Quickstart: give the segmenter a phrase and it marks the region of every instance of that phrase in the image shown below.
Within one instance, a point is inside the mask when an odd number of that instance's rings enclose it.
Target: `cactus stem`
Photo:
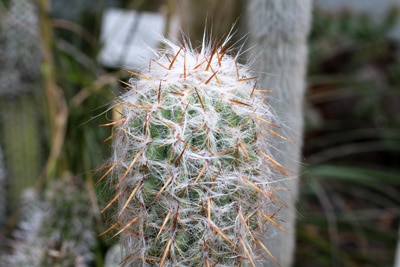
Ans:
[[[135,76],[131,81],[132,87],[120,99],[121,117],[106,125],[115,127],[113,164],[102,170],[105,174],[99,179],[110,176],[118,192],[101,212],[118,202],[117,223],[101,234],[115,230],[125,246],[122,264],[138,266],[257,266],[268,261],[268,251],[258,244],[269,228],[267,224],[276,226],[281,221],[273,216],[264,217],[285,205],[273,192],[274,175],[290,173],[284,166],[271,158],[271,139],[287,139],[269,128],[278,127],[273,113],[262,97],[257,94],[265,91],[256,89],[255,79],[246,66],[239,65],[236,58],[228,56],[226,47],[208,46],[199,52],[183,46],[176,46],[166,40],[171,49],[160,53],[158,61],[149,60],[149,69],[140,74],[132,71],[127,71]]]

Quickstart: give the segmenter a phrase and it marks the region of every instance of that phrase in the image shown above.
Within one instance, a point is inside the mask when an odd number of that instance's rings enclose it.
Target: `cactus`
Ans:
[[[42,127],[39,116],[38,108],[42,103],[38,101],[41,93],[40,74],[40,69],[41,48],[36,36],[39,32],[38,19],[35,2],[31,0],[12,0],[8,1],[1,1],[0,6],[0,125],[8,125],[0,128],[0,136],[4,155],[7,165],[8,189],[7,196],[7,210],[17,210],[20,196],[25,189],[34,185],[42,167],[42,153],[43,149],[39,141],[41,137]],[[14,123],[19,121],[24,123]]]
[[[21,219],[17,228],[13,231],[12,236],[8,243],[10,251],[0,256],[1,266],[20,267],[30,266],[34,267],[61,266],[75,266],[80,267],[91,266],[94,259],[93,250],[96,241],[94,231],[94,213],[91,208],[89,198],[82,183],[77,183],[68,177],[68,180],[58,181],[54,181],[46,192],[45,199],[41,200],[40,196],[32,189],[25,190],[22,196],[21,211]]]
[[[228,39],[219,46],[204,45],[200,52],[188,46],[178,46],[166,40],[166,49],[157,53],[157,58],[150,61],[148,68],[139,73],[128,71],[136,77],[130,79],[130,89],[119,98],[120,118],[108,125],[114,125],[113,140],[113,154],[109,168],[100,179],[107,177],[116,188],[116,194],[103,210],[104,211],[118,202],[116,221],[104,234],[116,229],[115,237],[120,235],[123,252],[122,265],[132,266],[259,266],[276,260],[262,241],[269,227],[276,227],[282,230],[277,213],[284,205],[276,193],[283,188],[274,187],[273,177],[276,173],[287,174],[287,169],[272,158],[270,151],[274,149],[271,144],[272,139],[287,141],[277,130],[276,118],[265,100],[265,94],[272,90],[258,88],[248,66],[239,64],[237,58],[229,55]]]

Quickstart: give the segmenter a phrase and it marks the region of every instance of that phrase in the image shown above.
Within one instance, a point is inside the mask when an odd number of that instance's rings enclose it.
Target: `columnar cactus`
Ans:
[[[287,169],[271,157],[271,139],[277,138],[284,142],[288,141],[277,130],[276,119],[265,100],[265,96],[270,90],[257,88],[256,81],[247,67],[238,63],[237,58],[230,56],[225,42],[219,47],[204,46],[200,52],[186,46],[180,47],[166,41],[168,49],[157,54],[157,59],[150,61],[148,69],[140,73],[131,72],[135,77],[129,81],[130,90],[120,97],[121,117],[110,125],[115,124],[112,164],[101,179],[109,175],[117,189],[116,195],[104,209],[118,201],[117,221],[105,233],[117,229],[115,236],[121,235],[124,266],[259,266],[275,259],[270,253],[267,245],[262,242],[269,227],[280,227],[277,212],[283,205],[276,193],[283,188],[274,187],[273,178],[275,172],[286,173]]]

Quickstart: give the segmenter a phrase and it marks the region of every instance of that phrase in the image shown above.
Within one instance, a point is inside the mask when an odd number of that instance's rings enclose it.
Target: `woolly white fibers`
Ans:
[[[124,256],[123,265],[135,266],[256,266],[275,259],[261,241],[270,227],[280,228],[278,211],[284,205],[274,193],[282,188],[273,187],[274,174],[286,174],[287,169],[272,158],[270,150],[274,149],[271,140],[276,138],[287,141],[280,135],[276,120],[265,100],[265,94],[271,91],[266,88],[257,88],[256,79],[246,65],[239,64],[236,57],[230,56],[225,42],[220,47],[204,45],[200,52],[185,46],[177,46],[165,40],[166,49],[158,53],[158,58],[149,62],[149,68],[139,73],[131,72],[135,77],[130,80],[130,90],[120,97],[121,116],[115,123],[112,163],[107,173],[116,187],[116,195],[105,209],[118,200],[117,222],[106,231],[118,230],[115,236],[121,235]]]

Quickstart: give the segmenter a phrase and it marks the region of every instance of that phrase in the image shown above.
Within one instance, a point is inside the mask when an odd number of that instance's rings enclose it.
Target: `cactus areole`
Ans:
[[[158,54],[157,59],[149,61],[149,68],[138,73],[130,71],[134,76],[129,82],[130,89],[119,98],[118,104],[121,108],[120,118],[114,122],[113,145],[113,157],[109,169],[102,178],[108,176],[116,187],[116,195],[104,209],[118,202],[116,223],[107,230],[116,230],[115,236],[121,235],[123,254],[122,266],[260,266],[275,260],[268,248],[267,232],[271,228],[280,229],[278,210],[284,206],[275,192],[283,189],[274,187],[274,175],[287,173],[286,168],[274,160],[270,152],[273,148],[271,142],[274,137],[286,143],[285,137],[281,136],[265,96],[270,90],[257,88],[256,81],[246,66],[239,64],[237,58],[230,56],[225,44],[218,47],[204,46],[200,52],[185,46],[179,47],[165,40],[167,48]]]

